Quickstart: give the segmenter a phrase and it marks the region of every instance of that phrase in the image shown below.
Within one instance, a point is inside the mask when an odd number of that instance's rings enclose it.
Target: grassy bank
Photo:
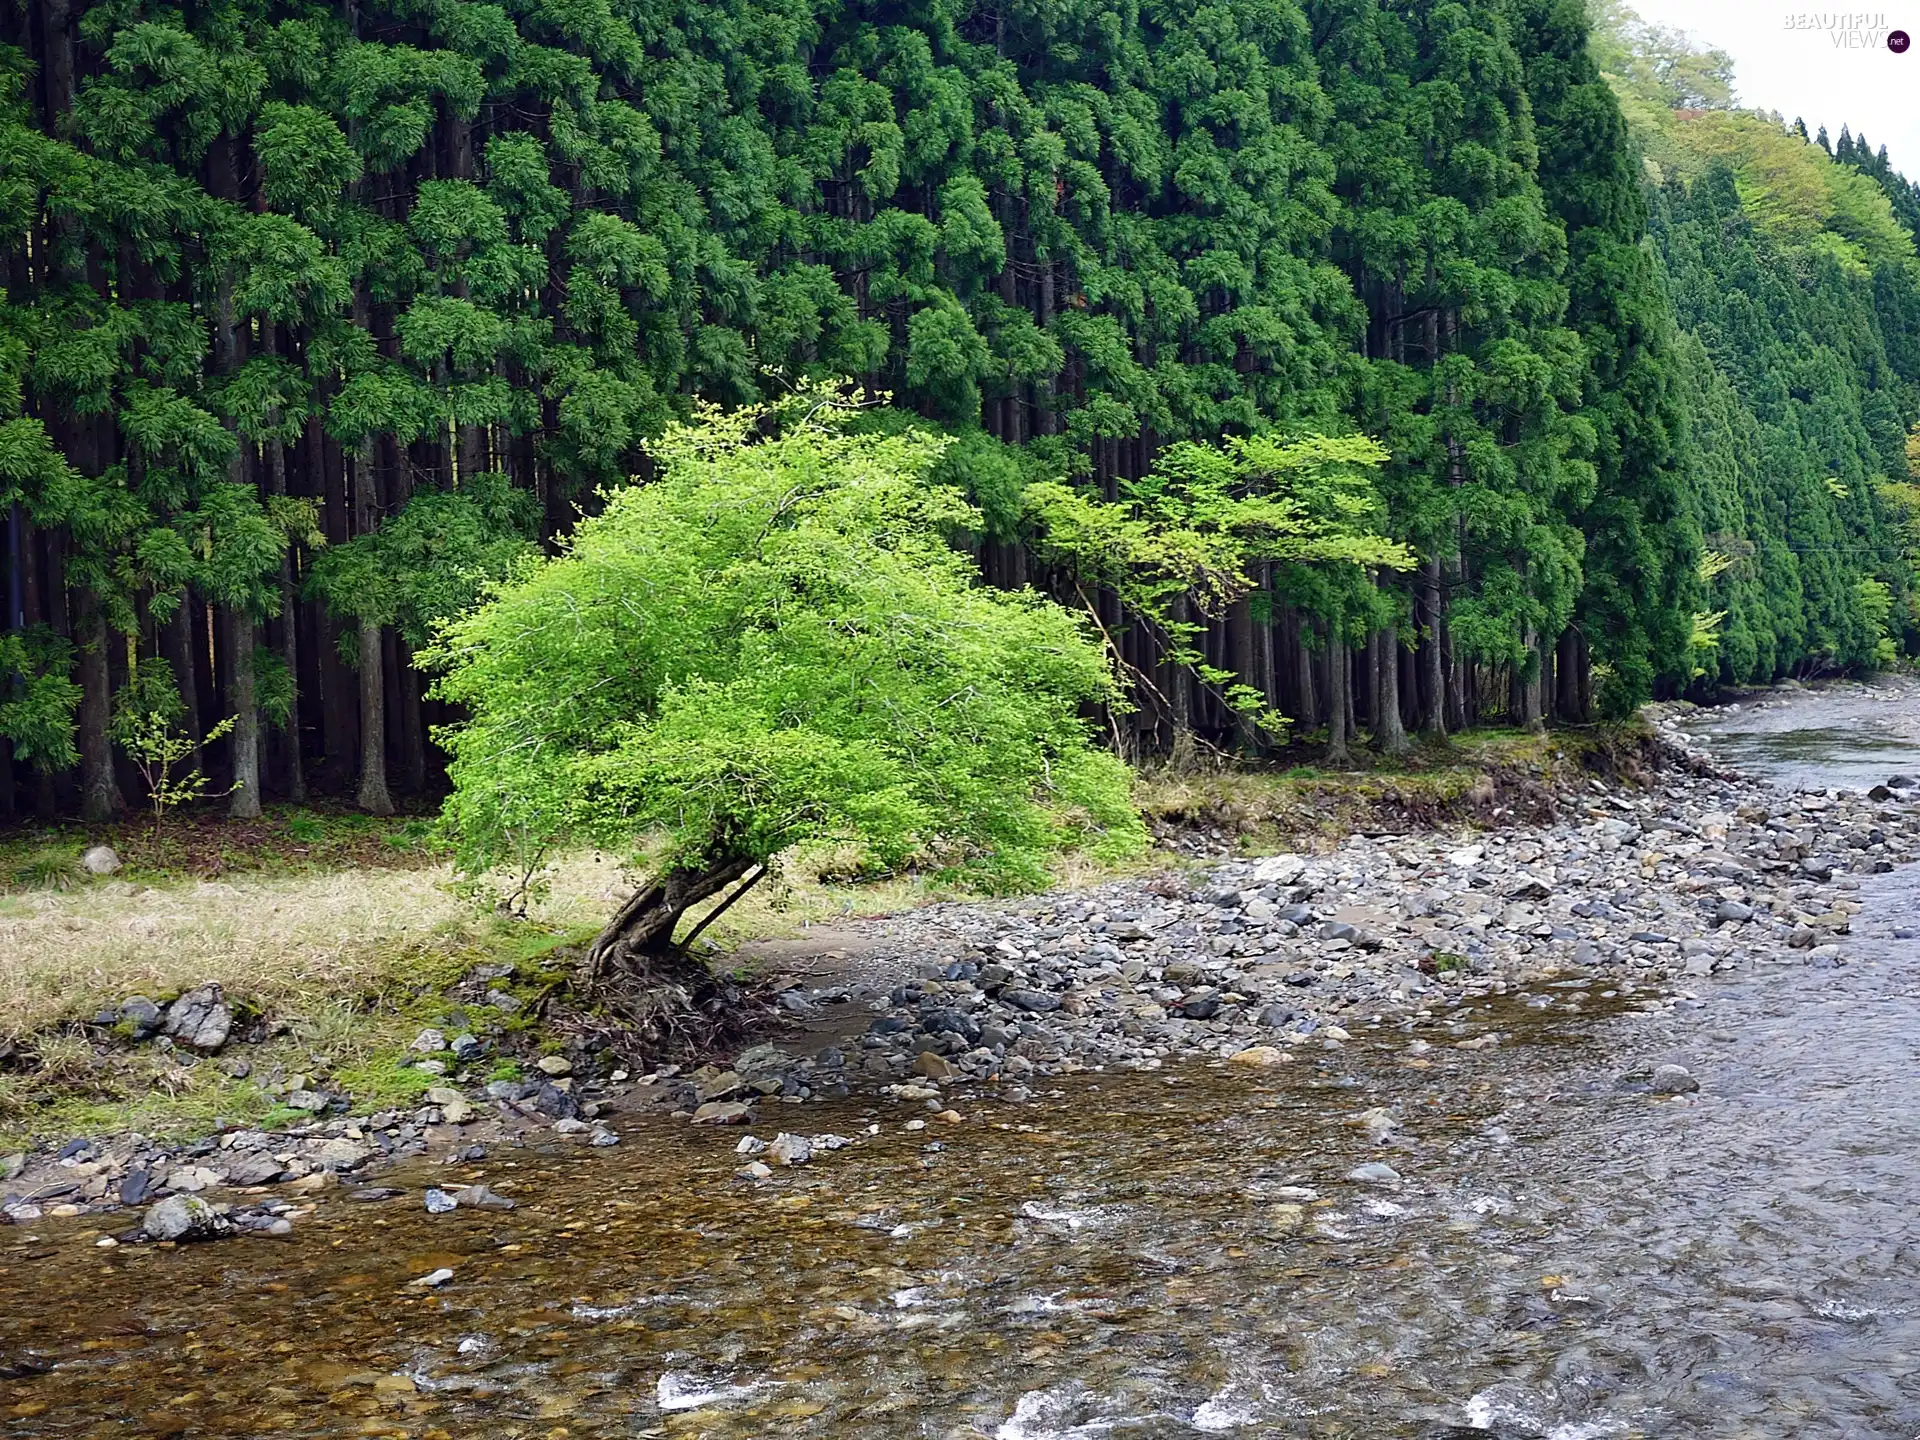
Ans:
[[[502,982],[511,1001],[527,1001],[564,975],[574,953],[625,893],[621,869],[605,856],[569,856],[521,917],[495,912],[457,886],[425,822],[278,808],[253,826],[231,828],[215,816],[182,818],[157,835],[141,824],[110,831],[24,830],[0,841],[0,1153],[22,1140],[137,1127],[151,1133],[207,1129],[217,1120],[273,1123],[292,1081],[320,1077],[369,1106],[404,1103],[426,1087],[426,1075],[398,1063],[419,1028],[447,1023],[508,1032],[528,1054],[546,1044],[536,1004],[510,1011],[449,999],[448,990],[480,964],[514,962],[517,976]],[[1630,732],[1592,731],[1545,736],[1491,731],[1415,752],[1397,764],[1252,770],[1224,766],[1141,776],[1137,795],[1160,841],[1154,853],[1126,869],[1198,863],[1210,856],[1332,841],[1355,831],[1524,823],[1550,811],[1556,796],[1601,774],[1638,771],[1642,741]],[[852,853],[795,854],[706,933],[721,950],[854,916],[894,912],[955,895],[924,875],[864,876]],[[122,1043],[91,1020],[135,994],[159,1001],[208,982],[223,986],[251,1040],[218,1061]],[[112,843],[127,863],[112,877],[88,878],[77,860],[89,843]],[[1069,857],[1055,871],[1062,888],[1112,879],[1116,869]],[[230,1074],[242,1054],[249,1073]]]

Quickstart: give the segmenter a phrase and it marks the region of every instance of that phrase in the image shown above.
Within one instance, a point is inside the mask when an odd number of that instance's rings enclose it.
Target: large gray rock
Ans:
[[[82,867],[88,874],[96,876],[105,876],[113,874],[122,868],[122,862],[116,851],[110,846],[102,844],[91,847],[84,852],[80,862]]]
[[[257,1186],[270,1184],[279,1179],[285,1172],[285,1167],[271,1155],[263,1152],[254,1152],[227,1162],[225,1166],[227,1182],[235,1186]]]
[[[225,1220],[207,1202],[193,1195],[176,1194],[168,1197],[150,1208],[143,1219],[142,1232],[152,1240],[181,1242],[216,1238],[226,1232]]]
[[[233,1023],[232,1008],[225,1002],[221,987],[215,983],[197,987],[182,994],[168,1008],[164,1029],[166,1034],[180,1044],[202,1051],[216,1051],[227,1042]]]

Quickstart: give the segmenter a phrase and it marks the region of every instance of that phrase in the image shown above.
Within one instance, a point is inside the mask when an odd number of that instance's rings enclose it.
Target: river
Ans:
[[[1023,1106],[972,1104],[962,1125],[907,1129],[905,1109],[855,1100],[797,1107],[790,1123],[858,1138],[762,1185],[737,1181],[736,1135],[635,1118],[618,1150],[524,1150],[400,1181],[485,1182],[522,1200],[517,1210],[426,1215],[415,1199],[360,1206],[327,1195],[286,1239],[100,1249],[98,1223],[47,1221],[0,1241],[0,1436],[758,1437],[1433,1436],[1920,1436],[1920,1110],[1915,871],[1866,878],[1845,967],[1778,964],[1699,983],[1693,999],[1658,1017],[1626,1012],[1575,982],[1370,1033],[1281,1073],[1217,1066],[1067,1079]],[[1820,698],[1708,717],[1697,728],[1748,767],[1792,785],[1868,783],[1920,765],[1919,710],[1909,690],[1894,701]],[[1671,1059],[1697,1073],[1699,1094],[1658,1098],[1620,1076]],[[1493,1052],[1463,1051],[1445,1042],[1496,1028],[1516,1038]],[[1362,1120],[1383,1106],[1403,1127],[1377,1146]],[[1370,1161],[1399,1173],[1385,1184],[1347,1178]],[[411,1283],[443,1267],[453,1276],[435,1289]],[[1856,754],[1869,717],[1874,753]]]

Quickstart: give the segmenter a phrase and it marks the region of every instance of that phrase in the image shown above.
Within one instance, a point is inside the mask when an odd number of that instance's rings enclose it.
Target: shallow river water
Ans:
[[[1708,983],[1679,1011],[1652,1019],[1574,984],[1356,1037],[1277,1074],[1195,1066],[1162,1073],[1079,1077],[1023,1106],[971,1103],[963,1125],[906,1130],[906,1106],[776,1107],[770,1117],[807,1131],[881,1132],[758,1186],[734,1180],[737,1135],[633,1119],[615,1151],[520,1151],[408,1181],[485,1181],[523,1201],[516,1211],[425,1215],[417,1197],[355,1205],[332,1191],[287,1239],[101,1250],[84,1220],[0,1233],[0,1436],[913,1437],[1443,1436],[1476,1430],[1511,1436],[1920,1437],[1920,979],[1915,966],[1920,878],[1912,870],[1865,879],[1847,967],[1775,966]],[[1633,1063],[1683,1061],[1702,1079],[1699,1095],[1658,1099],[1616,1082]],[[1393,1143],[1375,1147],[1357,1117],[1382,1105],[1405,1124]],[[1463,1051],[1448,1043],[1493,1029],[1511,1037],[1495,1049]],[[1375,1160],[1403,1177],[1385,1186],[1345,1178]],[[1808,746],[1785,779],[1807,784],[1819,747]],[[431,1291],[408,1283],[443,1266],[454,1278]],[[1832,726],[1812,701],[1805,728]]]

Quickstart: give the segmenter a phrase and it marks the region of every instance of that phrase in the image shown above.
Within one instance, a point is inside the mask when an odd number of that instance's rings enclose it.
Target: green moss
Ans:
[[[406,1106],[414,1102],[436,1083],[441,1083],[437,1077],[406,1064],[402,1055],[381,1055],[334,1072],[331,1085],[352,1095],[358,1108],[380,1109]]]

